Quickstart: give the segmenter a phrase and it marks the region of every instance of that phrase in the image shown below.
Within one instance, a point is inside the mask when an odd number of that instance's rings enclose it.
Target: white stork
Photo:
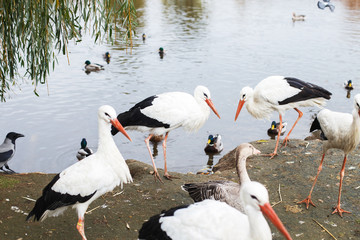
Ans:
[[[274,152],[270,154],[271,158],[277,155],[277,149],[280,137],[282,126],[282,115],[284,115],[285,111],[292,108],[298,112],[299,116],[285,138],[282,145],[286,146],[290,134],[303,114],[298,108],[299,107],[321,106],[325,105],[325,100],[330,99],[331,93],[323,88],[311,83],[305,82],[296,78],[279,76],[271,76],[264,79],[253,89],[249,87],[244,87],[240,93],[240,99],[235,117],[236,120],[243,106],[246,101],[246,107],[249,113],[254,117],[258,119],[268,118],[269,119],[273,111],[277,111],[279,113],[280,127]]]
[[[249,240],[268,240],[272,239],[271,231],[269,226],[263,215],[267,217],[288,240],[292,238],[270,205],[267,190],[263,185],[257,182],[246,182],[241,186],[240,197],[245,206],[246,215],[234,208],[222,202],[211,200],[206,200],[191,205],[176,207],[152,217],[146,222],[143,225],[139,232],[139,239],[147,240],[154,239],[171,239],[175,240],[192,239],[211,239],[234,240],[238,239]]]
[[[121,132],[131,141],[125,130],[116,118],[116,112],[111,106],[106,105],[99,107],[98,114],[99,138],[97,152],[72,165],[56,175],[53,179],[43,190],[42,196],[37,200],[33,209],[26,218],[28,221],[33,215],[36,220],[44,220],[48,217],[61,215],[69,206],[77,210],[78,218],[77,228],[83,240],[86,239],[84,228],[84,215],[89,205],[100,196],[107,192],[112,191],[116,186],[125,184],[133,181],[128,167],[124,159],[118,149],[110,133],[110,125],[114,126]]]
[[[345,166],[347,159],[347,155],[356,148],[360,141],[360,94],[357,94],[354,98],[354,109],[352,113],[353,114],[336,112],[325,109],[320,111],[312,124],[310,131],[311,132],[317,129],[320,129],[325,140],[326,140],[323,145],[323,155],[314,181],[308,197],[298,203],[306,203],[306,208],[308,209],[310,204],[314,206],[316,205],[311,201],[311,195],[322,167],[322,166],[327,149],[335,148],[343,150],[345,155],[340,173],[340,180],[338,200],[337,205],[332,213],[333,214],[337,212],[342,218],[342,212],[349,213],[351,212],[343,210],[340,203],[341,197],[342,184],[345,172]]]
[[[156,167],[149,144],[149,139],[154,135],[165,135],[163,142],[164,164],[164,178],[172,179],[167,170],[166,155],[166,143],[169,132],[174,129],[181,127],[190,132],[195,131],[202,127],[208,118],[210,113],[209,106],[220,119],[220,117],[211,100],[210,91],[205,86],[197,86],[194,91],[194,96],[183,92],[169,92],[149,97],[138,103],[129,110],[119,114],[117,118],[122,124],[126,130],[136,130],[144,132],[150,132],[150,134],[145,140],[145,142],[151,158],[154,170],[154,178],[162,182]],[[119,131],[112,127],[112,134],[114,135]]]
[[[239,184],[232,181],[221,180],[204,182],[202,183],[190,183],[182,185],[182,189],[188,192],[191,198],[196,202],[202,201],[206,199],[211,199],[216,200],[227,203],[229,205],[237,209],[243,213],[245,213],[244,205],[239,198],[240,188],[241,184],[251,181],[248,175],[246,168],[246,160],[249,156],[254,155],[262,153],[252,145],[248,143],[244,143],[239,145],[236,149],[235,154],[236,164],[236,168],[239,179]]]

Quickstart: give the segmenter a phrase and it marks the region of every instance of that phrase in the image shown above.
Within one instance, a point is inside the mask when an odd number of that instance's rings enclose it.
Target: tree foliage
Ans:
[[[0,92],[0,101],[6,101],[6,92],[9,92],[19,79],[25,77],[30,78],[34,87],[34,93],[36,94],[36,87],[40,84],[46,83],[46,78],[50,71],[50,68],[54,69],[56,64],[56,55],[60,52],[63,54],[68,54],[67,44],[70,40],[81,41],[81,32],[88,29],[94,37],[95,42],[105,39],[113,43],[115,32],[122,32],[124,36],[125,41],[132,43],[132,35],[135,34],[134,30],[137,24],[136,19],[136,11],[134,5],[133,0],[0,0],[0,79],[1,83]]]

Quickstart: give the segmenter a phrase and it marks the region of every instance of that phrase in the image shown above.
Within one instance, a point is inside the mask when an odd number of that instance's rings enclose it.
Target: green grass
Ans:
[[[20,182],[20,180],[12,178],[13,177],[7,176],[1,176],[0,174],[0,188],[9,188],[13,187]]]

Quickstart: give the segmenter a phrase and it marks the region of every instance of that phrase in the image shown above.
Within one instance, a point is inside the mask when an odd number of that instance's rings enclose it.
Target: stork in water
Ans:
[[[349,213],[351,212],[346,211],[341,208],[341,196],[342,184],[345,172],[345,166],[347,159],[347,155],[356,148],[360,141],[360,94],[357,94],[354,98],[354,109],[351,113],[353,114],[336,112],[325,109],[321,110],[313,122],[310,131],[311,132],[317,129],[321,130],[325,139],[323,146],[323,155],[314,181],[308,197],[298,203],[305,203],[308,210],[310,204],[315,206],[311,199],[311,195],[319,175],[321,171],[325,155],[328,149],[335,148],[343,150],[345,155],[340,173],[340,180],[338,200],[337,205],[332,213],[332,214],[337,213],[342,217],[342,212]]]
[[[169,92],[149,97],[138,103],[129,110],[118,115],[117,119],[121,122],[125,129],[142,131],[143,132],[150,132],[150,134],[145,140],[145,142],[151,158],[154,170],[154,178],[162,182],[156,167],[149,144],[149,141],[153,135],[165,135],[163,142],[164,166],[164,177],[171,180],[171,175],[167,172],[166,153],[166,144],[168,135],[171,130],[181,127],[190,132],[195,131],[202,127],[208,118],[210,113],[209,106],[220,119],[220,117],[211,100],[210,91],[205,86],[197,86],[194,91],[194,96],[183,92]],[[112,134],[115,135],[118,131],[116,128],[112,127]]]
[[[48,217],[61,215],[69,206],[77,210],[78,218],[77,228],[83,240],[86,240],[84,225],[84,215],[89,205],[100,196],[107,192],[112,191],[116,186],[125,184],[133,181],[128,167],[124,159],[118,149],[110,133],[110,126],[113,125],[131,141],[129,136],[116,118],[116,112],[111,106],[105,105],[99,108],[98,113],[99,139],[97,152],[72,165],[56,175],[53,179],[43,190],[42,196],[37,200],[34,207],[25,220],[28,220],[34,216],[35,220],[42,221]]]
[[[269,118],[272,112],[276,110],[279,114],[280,126],[274,153],[270,154],[271,158],[277,155],[277,151],[282,127],[282,117],[286,110],[293,108],[299,114],[297,119],[285,138],[282,145],[286,146],[290,134],[303,114],[298,108],[302,107],[321,106],[325,105],[325,100],[330,99],[331,93],[323,88],[311,83],[308,83],[295,78],[279,76],[271,76],[264,79],[253,89],[249,87],[244,87],[240,93],[240,99],[235,117],[236,120],[244,104],[246,103],[246,107],[249,113],[254,117],[258,119]]]
[[[291,239],[290,235],[283,224],[269,204],[269,199],[267,190],[263,185],[257,182],[246,182],[241,187],[239,198],[244,203],[246,215],[234,208],[222,202],[211,200],[206,200],[191,205],[176,207],[152,217],[146,222],[143,225],[139,232],[139,239],[143,239],[147,240],[154,239],[211,239],[234,240],[238,239],[255,240],[268,240],[272,239],[270,227],[265,219],[264,214],[287,239]]]

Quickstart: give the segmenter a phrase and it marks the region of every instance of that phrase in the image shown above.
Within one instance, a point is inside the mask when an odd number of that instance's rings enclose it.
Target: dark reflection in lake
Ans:
[[[316,1],[276,0],[270,2],[257,0],[199,1],[174,1],[149,0],[136,2],[139,15],[139,26],[131,55],[118,34],[116,45],[93,44],[93,39],[86,35],[80,44],[71,43],[69,47],[71,65],[67,64],[66,56],[59,56],[59,64],[49,78],[49,97],[44,86],[39,87],[40,99],[32,95],[32,85],[22,84],[6,103],[1,103],[0,114],[1,131],[0,135],[3,139],[8,131],[23,133],[27,137],[17,140],[17,153],[9,164],[12,169],[21,172],[33,171],[58,172],[76,161],[76,154],[82,138],[86,138],[90,147],[96,150],[97,142],[97,108],[105,103],[111,105],[119,112],[127,110],[135,103],[151,95],[168,91],[183,91],[192,93],[196,85],[206,85],[211,91],[213,101],[221,116],[220,120],[212,113],[206,125],[196,133],[189,134],[180,129],[172,131],[169,135],[167,153],[170,171],[194,172],[206,166],[208,159],[203,150],[210,132],[216,132],[222,135],[224,150],[221,154],[214,156],[214,164],[223,155],[241,143],[261,139],[268,139],[267,130],[272,120],[279,121],[275,112],[270,120],[256,120],[243,110],[235,123],[234,118],[241,88],[247,85],[253,87],[261,80],[270,75],[280,75],[291,76],[315,83],[328,89],[334,94],[327,106],[333,110],[352,112],[353,96],[359,92],[360,80],[360,9],[357,1],[334,1],[336,8],[334,12],[317,9]],[[119,134],[114,137],[124,157],[151,163],[144,141],[145,134],[131,131],[132,143]],[[307,137],[312,118],[318,109],[303,109],[304,115],[292,134],[293,139]],[[82,68],[85,60],[105,65],[105,70],[87,75]],[[349,79],[353,81],[355,88],[348,99],[343,83]],[[288,111],[283,119],[291,126],[298,115],[295,111]],[[306,15],[305,21],[292,22],[292,12]],[[163,156],[161,146],[156,157],[157,166],[163,168]],[[103,54],[108,51],[112,54],[109,65],[104,61]],[[158,51],[161,46],[165,52],[164,58],[160,60]],[[142,33],[146,33],[146,41],[142,40]]]

